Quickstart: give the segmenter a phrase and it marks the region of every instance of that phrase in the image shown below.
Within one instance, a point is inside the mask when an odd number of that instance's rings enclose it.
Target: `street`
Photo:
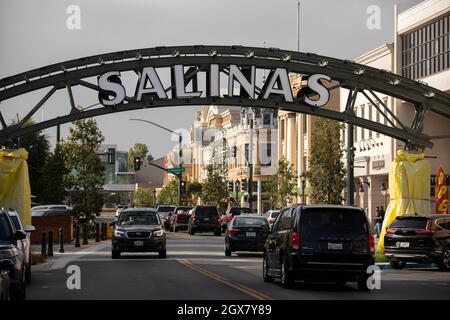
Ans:
[[[411,269],[397,270],[387,269],[381,271],[381,289],[368,292],[360,292],[355,283],[347,283],[344,287],[333,284],[299,283],[291,290],[282,289],[277,279],[274,283],[265,283],[262,279],[262,254],[256,253],[234,254],[230,257],[225,257],[223,249],[223,236],[217,237],[209,233],[190,236],[184,232],[168,234],[166,259],[159,259],[157,254],[124,254],[120,260],[112,260],[109,242],[104,242],[98,251],[83,254],[67,264],[79,266],[81,271],[81,289],[69,290],[65,284],[70,275],[66,273],[66,267],[55,270],[42,270],[35,268],[32,275],[32,282],[27,291],[27,299],[102,299],[201,300],[237,300],[342,299],[346,300],[355,299],[448,299],[450,295],[450,273],[440,272],[436,269]],[[70,257],[70,252],[63,255]]]

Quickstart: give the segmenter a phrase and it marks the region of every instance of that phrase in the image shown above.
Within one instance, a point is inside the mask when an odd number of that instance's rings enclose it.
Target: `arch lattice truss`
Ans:
[[[47,92],[37,104],[30,107],[28,112],[17,124],[7,124],[0,105],[0,143],[25,134],[80,119],[118,112],[146,108],[191,105],[229,105],[253,107],[275,108],[328,118],[370,129],[406,142],[409,146],[432,147],[431,137],[423,133],[423,122],[428,111],[450,119],[450,95],[419,82],[385,71],[358,64],[351,61],[273,48],[262,48],[238,46],[197,46],[159,47],[118,52],[87,57],[47,66],[5,78],[0,80],[0,102],[37,90],[48,88]],[[67,90],[68,107],[63,106],[67,112],[62,115],[29,125],[25,125],[57,90]],[[415,106],[415,115],[411,123],[402,122],[388,107],[379,94],[411,103]],[[97,91],[100,103],[97,108],[86,110],[78,109],[72,88],[76,86]],[[363,95],[370,102],[371,108],[377,108],[386,121],[377,122],[359,117],[353,112],[357,95]],[[330,109],[322,106],[328,101],[330,86],[324,85],[328,82],[349,90],[345,108]],[[121,73],[130,71],[139,76],[134,94],[127,93],[121,83]],[[299,74],[308,81],[308,86],[293,95],[288,78],[289,74]],[[164,86],[159,75],[159,70],[169,70],[170,85]],[[259,86],[255,76],[264,69],[265,82]],[[224,96],[220,89],[224,77],[229,90]],[[199,81],[200,75],[205,75],[202,89]]]

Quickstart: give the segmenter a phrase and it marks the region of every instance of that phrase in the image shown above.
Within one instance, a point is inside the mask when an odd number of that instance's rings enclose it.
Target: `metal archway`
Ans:
[[[350,61],[321,56],[315,54],[290,51],[274,48],[262,48],[238,46],[211,46],[195,45],[193,46],[159,47],[118,52],[87,57],[47,66],[5,78],[0,80],[0,102],[40,89],[49,88],[49,90],[18,124],[8,125],[2,115],[0,106],[0,143],[25,134],[76,120],[117,112],[146,108],[191,105],[228,105],[271,108],[293,111],[332,119],[370,129],[406,142],[411,146],[432,147],[431,138],[422,132],[424,119],[428,111],[450,119],[450,95],[421,83],[389,72],[354,63]],[[118,72],[133,71],[138,75],[145,67],[162,68],[172,68],[177,65],[188,67],[184,75],[184,81],[188,82],[196,78],[198,73],[210,71],[211,65],[219,65],[219,73],[229,75],[231,64],[243,69],[252,67],[267,70],[271,73],[282,69],[288,72],[305,75],[320,74],[325,75],[338,82],[340,87],[349,89],[345,111],[336,111],[310,105],[299,98],[289,102],[276,95],[271,95],[266,99],[252,98],[245,95],[215,96],[204,95],[195,97],[181,98],[174,96],[169,99],[138,99],[134,96],[125,96],[122,103],[84,111],[77,109],[72,89],[76,85],[108,95],[108,92],[86,79],[113,71]],[[71,110],[64,115],[28,126],[24,126],[55,92],[62,89],[67,90]],[[376,94],[381,93],[410,103],[415,106],[415,115],[413,121],[408,124],[401,121]],[[387,121],[387,125],[359,117],[352,112],[358,94],[363,94]],[[256,94],[260,95],[266,89],[255,87]],[[174,85],[164,88],[165,92],[174,91]]]

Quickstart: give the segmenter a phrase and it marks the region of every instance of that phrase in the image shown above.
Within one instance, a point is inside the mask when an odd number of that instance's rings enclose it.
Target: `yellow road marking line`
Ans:
[[[249,295],[258,300],[273,300],[272,298],[264,294],[243,285],[238,283],[233,283],[226,278],[195,265],[187,259],[181,259],[177,261],[189,268],[202,274],[206,276],[236,289]]]

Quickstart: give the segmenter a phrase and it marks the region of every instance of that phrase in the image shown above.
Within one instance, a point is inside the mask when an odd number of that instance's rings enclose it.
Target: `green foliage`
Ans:
[[[66,163],[66,167],[70,169],[70,173],[65,175],[65,183],[71,189],[75,191],[71,193],[72,206],[74,214],[79,218],[83,213],[88,220],[92,220],[101,211],[103,203],[103,198],[99,191],[102,187],[104,183],[104,168],[97,152],[104,138],[94,119],[87,119],[74,121],[73,125],[70,129],[68,140],[61,143],[61,145]]]
[[[295,184],[295,175],[290,163],[283,156],[278,162],[278,167],[277,174],[270,176],[267,182],[266,187],[266,192],[264,196],[266,200],[269,200],[272,205],[272,209],[280,209],[288,205],[291,201],[293,195]]]
[[[343,201],[342,192],[346,185],[345,179],[345,170],[341,160],[343,152],[340,142],[340,134],[341,124],[334,120],[322,119],[318,119],[315,124],[315,129],[312,135],[311,148],[311,152],[309,160],[309,170],[307,173],[307,177],[312,189],[312,197],[316,203],[339,204]]]
[[[44,203],[52,203],[57,204],[62,203],[65,197],[65,191],[64,176],[70,172],[66,169],[65,164],[64,154],[62,151],[61,147],[57,144],[54,151],[50,156],[44,168],[43,173],[43,177],[45,181],[45,188]]]
[[[33,200],[44,204],[46,200],[46,183],[44,175],[44,168],[50,155],[50,144],[47,137],[41,132],[34,132],[13,139],[5,144],[5,147],[10,148],[24,148],[28,153],[28,157],[27,162],[28,166],[31,191],[32,196],[33,195],[37,197]],[[28,120],[24,125],[24,127],[34,124],[32,120]],[[12,124],[17,124],[17,121],[12,121]]]
[[[228,183],[226,179],[228,173],[226,166],[221,164],[212,163],[207,165],[206,166],[207,177],[202,186],[202,199],[205,204],[215,205],[218,206],[219,210],[226,208],[229,194],[228,187]]]
[[[155,206],[153,196],[149,188],[139,188],[135,191],[134,202],[136,206],[145,207],[151,207]]]
[[[162,189],[159,195],[158,200],[158,204],[163,205],[163,204],[168,205],[174,205],[178,204],[178,178],[174,177],[172,177],[168,184],[165,185]]]
[[[134,168],[133,163],[134,157],[140,157],[143,162],[146,158],[148,161],[152,161],[154,159],[152,155],[149,152],[148,148],[145,144],[139,143],[135,143],[133,148],[130,148],[128,152],[128,170],[130,171],[134,171]]]
[[[196,203],[198,198],[201,197],[202,193],[202,189],[203,187],[201,183],[197,182],[193,182],[187,181],[186,184],[186,190],[188,201],[188,205],[193,206],[195,206]]]

